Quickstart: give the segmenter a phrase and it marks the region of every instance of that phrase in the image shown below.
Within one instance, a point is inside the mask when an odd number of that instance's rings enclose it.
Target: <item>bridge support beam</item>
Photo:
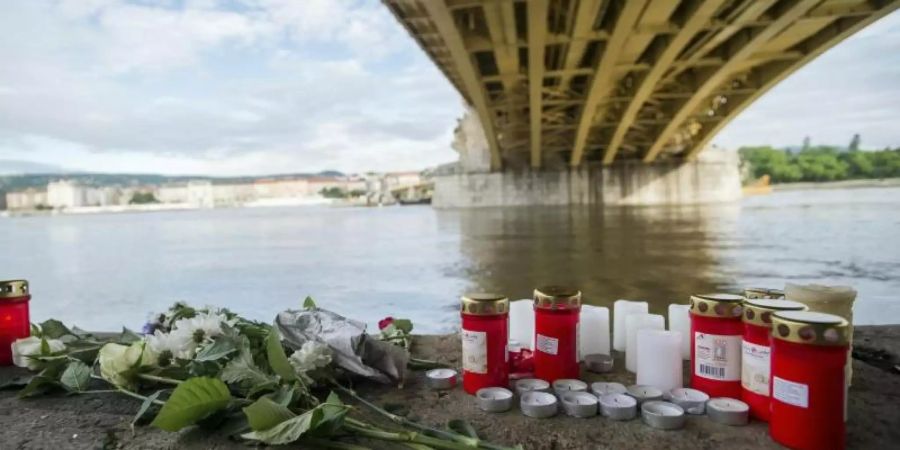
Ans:
[[[600,206],[633,205],[681,205],[731,202],[741,198],[741,190],[737,156],[717,151],[711,151],[690,162],[670,161],[645,164],[637,160],[618,161],[610,165],[592,164],[572,168],[494,172],[456,174],[435,177],[435,189],[432,205],[438,208],[495,207],[537,205],[595,205]]]

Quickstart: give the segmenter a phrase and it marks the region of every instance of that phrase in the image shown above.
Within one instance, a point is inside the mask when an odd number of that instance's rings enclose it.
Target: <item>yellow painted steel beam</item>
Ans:
[[[653,92],[657,84],[681,52],[716,13],[726,0],[712,0],[708,1],[696,0],[691,9],[685,12],[686,18],[679,30],[670,40],[663,51],[657,56],[651,65],[651,69],[636,82],[637,88],[633,96],[621,116],[611,139],[605,151],[603,159],[603,164],[611,164],[614,160],[619,147],[641,108]]]
[[[601,0],[579,0],[575,8],[571,34],[572,40],[569,44],[563,59],[562,70],[571,70],[577,68],[588,45],[589,40],[578,38],[586,35],[592,31],[593,26],[602,4]],[[567,89],[572,77],[564,75],[561,80],[560,86]]]
[[[625,47],[625,43],[647,4],[647,0],[629,0],[623,4],[612,31],[610,37],[607,41],[602,55],[599,59],[595,73],[590,83],[584,105],[579,117],[570,159],[570,165],[575,167],[580,164],[596,108],[600,101],[612,88],[614,84],[614,69],[619,56]]]
[[[653,139],[653,143],[643,157],[645,163],[653,162],[664,147],[690,116],[726,79],[732,75],[735,69],[773,37],[797,20],[818,4],[820,0],[798,0],[785,7],[771,24],[759,30],[749,31],[749,38],[738,48],[728,53],[726,63],[701,80],[694,90],[695,94],[689,99],[676,105],[671,120]]]
[[[727,114],[709,127],[705,127],[703,134],[696,139],[685,155],[686,159],[694,159],[716,134],[751,104],[773,87],[790,75],[835,45],[874,22],[900,8],[900,0],[880,1],[880,6],[868,15],[849,15],[836,21],[803,42],[802,46],[811,49],[798,60],[789,62],[777,61],[760,68],[754,70],[753,78],[761,79],[761,84],[749,92],[728,98],[729,108]]]
[[[541,164],[541,147],[543,78],[543,74],[545,67],[544,61],[546,48],[545,42],[547,30],[547,16],[549,5],[549,0],[532,0],[527,3],[528,43],[528,61],[530,136],[530,162],[532,168],[539,168]]]
[[[422,3],[431,17],[445,45],[449,51],[455,63],[460,77],[481,121],[491,153],[491,170],[500,170],[502,166],[502,161],[494,123],[492,111],[488,108],[487,95],[483,86],[479,80],[472,57],[465,48],[463,39],[453,17],[444,0],[430,0]]]
[[[492,48],[504,89],[507,93],[512,90],[520,79],[516,27],[514,11],[512,2],[503,2],[501,3],[487,3],[483,4],[485,19],[491,38]]]

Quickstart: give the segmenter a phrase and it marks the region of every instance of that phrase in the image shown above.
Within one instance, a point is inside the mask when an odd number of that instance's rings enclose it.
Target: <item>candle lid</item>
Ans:
[[[776,311],[799,310],[806,310],[807,306],[801,303],[789,300],[765,298],[757,298],[755,299],[748,299],[744,301],[744,311],[743,322],[751,324],[766,327],[771,327],[771,314]]]
[[[783,299],[785,295],[784,291],[779,289],[775,289],[756,287],[751,287],[749,288],[745,288],[743,292],[743,296],[747,299]]]
[[[534,304],[535,308],[546,309],[575,309],[580,308],[582,299],[581,291],[573,288],[562,286],[546,286],[534,289]]]
[[[692,295],[690,299],[690,310],[691,314],[710,317],[733,318],[741,318],[743,310],[741,304],[744,298],[739,295],[716,293],[712,294],[702,294]]]
[[[509,313],[509,302],[508,297],[499,294],[489,293],[470,293],[461,297],[461,309],[462,313],[470,315],[497,315]]]
[[[772,316],[772,337],[777,339],[796,343],[829,346],[845,346],[849,344],[850,338],[850,326],[847,320],[839,316],[825,313],[805,311],[777,311]]]
[[[25,296],[29,294],[29,286],[27,280],[7,280],[5,281],[0,281],[0,301],[7,299],[13,299]]]

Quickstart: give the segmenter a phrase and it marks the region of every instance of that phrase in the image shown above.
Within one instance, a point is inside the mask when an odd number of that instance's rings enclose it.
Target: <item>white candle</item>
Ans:
[[[543,392],[527,392],[521,397],[520,407],[523,414],[530,417],[541,418],[551,417],[557,413],[558,401],[554,395]]]
[[[696,389],[686,388],[676,388],[665,394],[665,399],[680,406],[685,410],[687,414],[700,415],[704,414],[706,403],[710,397],[705,393]]]
[[[532,378],[516,380],[515,385],[515,390],[521,397],[524,393],[533,391],[542,392],[550,392],[550,383],[544,380]]]
[[[711,421],[723,424],[737,426],[746,425],[749,420],[749,406],[742,401],[730,398],[720,397],[711,399],[707,402],[706,409],[707,415]]]
[[[637,358],[639,351],[637,348],[637,331],[641,329],[647,329],[664,330],[665,326],[663,316],[643,313],[637,313],[626,316],[625,325],[627,334],[626,339],[626,369],[633,373],[637,371]]]
[[[683,427],[685,423],[685,412],[680,406],[664,401],[649,401],[641,404],[641,413],[644,423],[654,428],[666,430],[679,429]]]
[[[476,401],[480,409],[486,412],[503,412],[507,411],[511,408],[513,396],[512,392],[507,389],[499,387],[490,387],[479,389],[476,393]]]
[[[455,370],[447,368],[436,368],[438,369],[433,369],[426,372],[426,384],[430,389],[441,390],[450,389],[456,386],[458,374]]]
[[[639,329],[637,333],[636,341],[637,355],[637,375],[636,380],[637,384],[653,386],[665,391],[681,387],[683,383],[682,361],[679,350],[681,337],[679,332],[644,329]]]
[[[523,299],[510,302],[509,313],[509,340],[513,340],[519,342],[523,348],[534,349],[534,328],[535,320],[533,306],[533,300],[529,299]]]
[[[626,318],[629,314],[636,313],[648,313],[648,303],[641,301],[633,301],[620,299],[614,303],[613,320],[613,348],[618,351],[626,351]]]
[[[567,415],[574,417],[581,418],[594,417],[598,412],[598,400],[596,396],[586,392],[567,392],[561,397],[563,408]]]
[[[691,340],[690,331],[690,316],[689,314],[690,306],[681,304],[670,304],[668,310],[669,330],[681,333],[681,358],[684,360],[690,360],[690,344]]]
[[[552,384],[554,392],[559,396],[567,392],[579,392],[586,391],[588,387],[586,383],[580,380],[574,379],[557,379]]]
[[[583,360],[586,355],[595,354],[610,354],[609,308],[604,307],[600,307],[588,305],[584,305],[581,310],[578,329],[579,331],[579,352],[580,360]]]

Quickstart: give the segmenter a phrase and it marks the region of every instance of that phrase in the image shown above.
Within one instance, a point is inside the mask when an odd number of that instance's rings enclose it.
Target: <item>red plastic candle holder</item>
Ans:
[[[24,280],[11,280],[9,281],[0,281],[0,366],[8,366],[13,364],[11,345],[18,339],[27,338],[30,334],[29,302],[31,298],[28,282]]]
[[[535,289],[534,294],[535,328],[534,376],[551,383],[558,379],[578,379],[580,373],[577,356],[577,337],[581,303],[581,292],[575,289],[558,286],[551,286]]]
[[[743,332],[741,296],[728,294],[706,294],[691,296],[690,302],[691,332],[691,360],[692,364],[691,387],[707,394],[711,397],[741,398],[741,347]]]
[[[466,392],[473,395],[480,389],[487,387],[508,387],[509,379],[509,366],[507,353],[509,302],[507,297],[495,294],[478,293],[465,295],[461,298],[463,377],[463,387]]]

